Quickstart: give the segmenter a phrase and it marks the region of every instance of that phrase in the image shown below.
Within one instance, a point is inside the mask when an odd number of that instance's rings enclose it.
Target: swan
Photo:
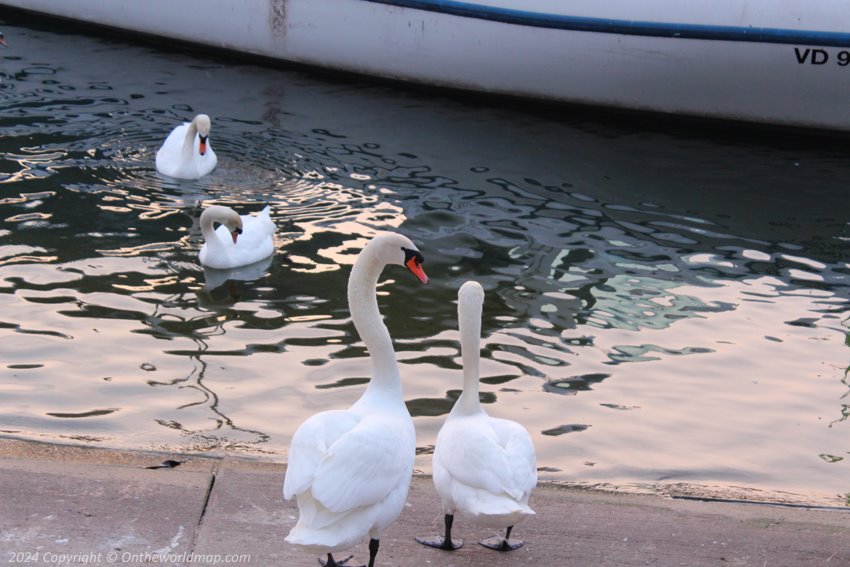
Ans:
[[[174,128],[156,154],[156,168],[161,173],[178,179],[197,179],[211,172],[217,164],[217,158],[208,140],[211,124],[209,116],[200,113],[189,123],[184,123]]]
[[[451,551],[461,547],[463,542],[451,540],[451,529],[456,511],[477,525],[493,528],[506,528],[505,537],[497,536],[478,542],[485,546],[502,551],[509,551],[521,547],[523,542],[510,542],[512,526],[535,512],[527,505],[530,495],[537,482],[535,451],[528,432],[515,421],[490,417],[482,408],[479,401],[480,332],[484,290],[476,281],[468,281],[460,289],[458,295],[458,313],[463,369],[463,390],[438,434],[433,455],[433,481],[441,500],[444,513],[445,534],[431,539],[417,538],[418,543]]]
[[[309,418],[299,427],[292,438],[282,494],[286,500],[296,498],[300,518],[284,540],[310,553],[327,554],[327,565],[333,567],[342,564],[334,560],[332,553],[352,547],[369,535],[370,567],[374,567],[381,532],[397,518],[405,505],[415,459],[415,433],[412,419],[404,403],[399,371],[391,338],[379,312],[376,290],[378,278],[386,264],[405,265],[423,284],[429,281],[422,268],[423,256],[408,238],[395,233],[384,232],[371,239],[358,255],[348,281],[348,302],[355,328],[365,344],[371,357],[372,377],[363,394],[349,409],[324,411]]]
[[[266,207],[256,215],[240,215],[229,207],[214,205],[203,210],[200,219],[201,231],[205,241],[199,253],[199,260],[204,267],[219,269],[230,269],[255,263],[271,255],[274,251],[273,236],[276,228],[270,217],[270,205]],[[214,230],[216,222],[221,226]]]

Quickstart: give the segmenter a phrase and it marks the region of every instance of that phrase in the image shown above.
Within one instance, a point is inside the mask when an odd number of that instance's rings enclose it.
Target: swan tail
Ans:
[[[245,234],[251,233],[256,242],[262,242],[266,239],[273,236],[276,230],[276,226],[270,216],[270,206],[267,205],[264,209],[255,215],[242,215]]]
[[[501,528],[518,524],[527,517],[536,514],[530,507],[525,507],[501,513],[486,513],[482,512],[470,515],[470,518],[478,525],[484,527],[497,528]]]
[[[309,553],[326,553],[344,550],[353,546],[365,539],[374,520],[375,510],[371,507],[358,508],[345,514],[333,513],[315,500],[308,491],[297,495],[299,511],[299,519],[284,541],[296,546]]]
[[[518,501],[505,494],[497,495],[481,490],[477,490],[467,496],[466,501],[457,507],[467,516],[477,524],[484,527],[499,528],[517,524],[525,518],[536,513],[527,505],[527,499]]]
[[[268,204],[257,216],[257,221],[262,229],[263,233],[271,236],[275,234],[276,227],[270,215],[271,208]]]

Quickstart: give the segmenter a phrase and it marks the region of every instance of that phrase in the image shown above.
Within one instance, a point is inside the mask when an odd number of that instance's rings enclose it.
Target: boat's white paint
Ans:
[[[543,28],[497,22],[358,0],[274,0],[245,2],[240,0],[149,0],[140,3],[134,0],[0,0],[4,4],[114,27],[289,61],[382,77],[468,90],[640,110],[805,127],[850,130],[850,66],[838,65],[838,54],[850,48],[770,43],[656,37]],[[562,15],[687,24],[836,32],[850,32],[850,9],[836,0],[791,1],[697,1],[647,0],[642,3],[578,0],[567,3],[554,0],[469,0],[475,4]],[[814,48],[829,58],[825,64],[810,63]],[[804,53],[810,53],[804,64],[797,60]]]

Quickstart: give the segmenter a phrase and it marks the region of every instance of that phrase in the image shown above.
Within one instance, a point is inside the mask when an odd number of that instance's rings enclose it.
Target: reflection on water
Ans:
[[[435,434],[459,393],[461,378],[455,303],[457,288],[472,277],[486,288],[481,400],[492,414],[518,420],[530,430],[537,448],[541,479],[682,494],[733,494],[740,497],[845,504],[850,488],[848,349],[848,159],[830,143],[781,135],[773,139],[579,116],[554,109],[532,110],[393,87],[317,78],[297,72],[163,51],[8,21],[3,26],[14,47],[0,53],[0,127],[0,341],[0,431],[27,438],[185,451],[234,451],[284,460],[292,431],[311,413],[350,405],[369,378],[369,359],[350,322],[344,293],[348,272],[359,249],[376,230],[401,230],[421,246],[432,283],[422,290],[401,271],[387,269],[379,298],[401,362],[406,396],[418,430],[418,470],[428,472]],[[215,202],[253,213],[269,203],[278,229],[275,257],[237,273],[205,272],[198,264],[200,209]],[[198,112],[211,114],[218,169],[199,181],[177,182],[155,173],[155,150],[174,125]]]

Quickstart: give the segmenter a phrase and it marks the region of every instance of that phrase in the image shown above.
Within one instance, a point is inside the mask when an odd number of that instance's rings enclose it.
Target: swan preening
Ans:
[[[298,521],[285,539],[308,552],[327,555],[327,565],[338,565],[332,554],[349,548],[368,537],[370,554],[369,567],[374,567],[381,532],[397,518],[405,505],[415,457],[415,433],[412,419],[404,402],[399,371],[391,338],[379,312],[376,289],[379,276],[387,264],[406,266],[423,284],[429,281],[422,268],[423,257],[409,238],[393,233],[382,233],[370,240],[357,257],[348,281],[348,301],[353,322],[371,357],[372,377],[363,394],[349,409],[325,411],[312,416],[299,427],[292,439],[283,488],[284,499],[296,498],[299,511]]]
[[[270,206],[266,207],[256,215],[240,215],[229,207],[216,205],[205,208],[200,218],[201,231],[205,241],[199,253],[199,261],[206,267],[218,269],[231,269],[255,263],[268,257],[274,252],[273,238],[276,227],[270,217]],[[214,228],[215,224],[219,224],[218,229]]]
[[[458,314],[463,365],[463,390],[438,434],[433,457],[433,481],[442,503],[445,527],[444,536],[430,539],[416,538],[420,543],[447,550],[459,549],[463,543],[451,539],[451,529],[455,512],[483,527],[506,528],[506,535],[483,540],[481,544],[504,552],[520,547],[523,542],[511,542],[509,538],[514,525],[534,512],[527,504],[537,480],[535,451],[528,432],[516,422],[490,417],[482,408],[479,401],[479,373],[481,322],[484,291],[478,282],[468,281],[459,289]]]
[[[210,117],[204,114],[199,114],[190,122],[182,124],[174,128],[156,154],[156,168],[161,173],[178,179],[197,179],[211,172],[217,164],[217,158],[208,140],[211,124]]]

